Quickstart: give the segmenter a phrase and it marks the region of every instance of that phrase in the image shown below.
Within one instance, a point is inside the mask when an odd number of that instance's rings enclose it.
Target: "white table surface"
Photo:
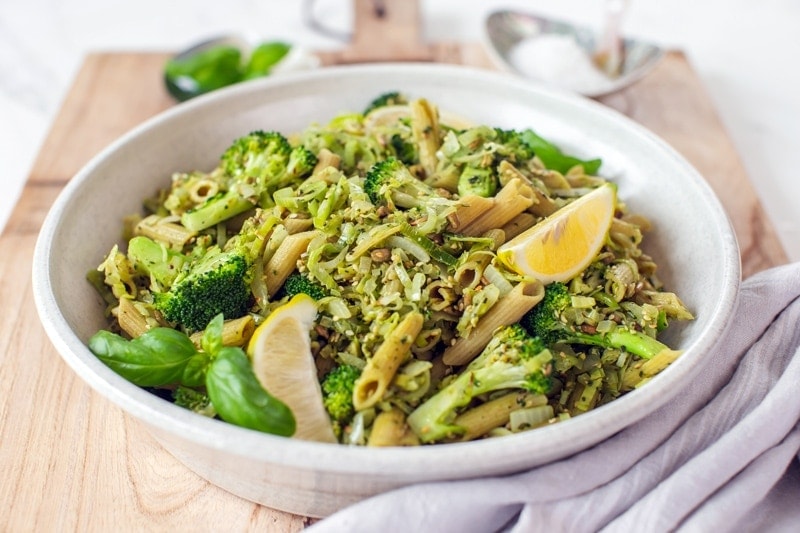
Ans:
[[[0,196],[0,228],[4,225],[28,175],[32,163],[86,53],[111,50],[158,51],[177,49],[201,38],[239,30],[264,39],[281,39],[312,48],[337,48],[340,42],[313,32],[302,21],[303,0],[175,0],[165,1],[75,0],[0,0],[0,178],[4,191]],[[786,0],[633,0],[623,25],[624,33],[683,50],[704,82],[742,158],[753,183],[792,261],[800,260],[800,36],[800,1]],[[421,0],[425,37],[431,40],[482,40],[484,19],[491,11],[501,8],[512,8],[600,27],[602,0]],[[352,17],[348,0],[318,0],[314,11],[331,26],[346,32]]]

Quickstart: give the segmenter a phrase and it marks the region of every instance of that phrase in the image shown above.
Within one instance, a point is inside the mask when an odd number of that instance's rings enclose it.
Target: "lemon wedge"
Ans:
[[[544,284],[567,281],[586,269],[602,247],[614,216],[616,201],[615,187],[607,183],[566,205],[551,215],[498,248],[497,257],[508,268],[520,274],[537,278]]]
[[[304,294],[299,294],[283,305],[275,309],[254,332],[248,345],[247,351],[252,360],[253,371],[264,389],[287,405],[291,410],[296,420],[296,431],[293,437],[304,440],[337,443],[329,416],[324,407],[314,359],[311,349],[309,332],[317,315],[317,304],[312,298]]]

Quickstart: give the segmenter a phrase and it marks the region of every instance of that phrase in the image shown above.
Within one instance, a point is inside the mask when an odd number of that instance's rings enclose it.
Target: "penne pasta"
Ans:
[[[283,240],[265,266],[264,275],[269,296],[273,296],[283,284],[286,279],[297,267],[297,261],[303,253],[307,251],[308,245],[317,234],[317,231],[307,231],[299,233],[287,235],[285,239]]]
[[[438,110],[425,99],[417,99],[409,104],[413,137],[417,147],[420,163],[430,184],[436,188],[445,184],[436,183],[435,174],[437,163],[436,153],[440,145],[440,128],[438,118]]]
[[[460,199],[457,205],[456,211],[448,217],[449,229],[454,232],[461,233],[463,229],[493,207],[495,203],[494,198],[487,198],[472,194],[464,196]]]
[[[329,167],[332,167],[336,169],[340,169],[341,159],[339,155],[332,152],[326,148],[322,148],[317,155],[317,162],[313,170],[312,175],[316,176],[320,172]]]
[[[537,219],[531,212],[524,212],[519,214],[503,226],[502,229],[505,235],[507,241],[512,239],[537,223]]]
[[[120,298],[117,310],[117,317],[120,328],[132,338],[136,338],[150,329],[151,327],[146,317],[142,314],[138,310],[131,299],[127,298]]]
[[[461,233],[471,236],[481,235],[490,230],[504,226],[516,216],[530,207],[533,203],[534,194],[532,188],[524,183],[522,179],[514,178],[501,188],[495,197],[492,208],[483,213],[479,217],[460,229]]]
[[[246,315],[243,317],[224,321],[222,331],[222,342],[224,346],[244,346],[248,343],[254,332],[255,328],[255,322],[252,316]],[[192,334],[190,338],[195,345],[200,348],[203,331]]]
[[[409,312],[389,334],[367,363],[361,375],[355,384],[353,396],[353,403],[357,411],[374,406],[382,397],[402,362],[409,356],[412,345],[422,329],[424,319],[420,312]]]
[[[481,404],[462,413],[454,421],[454,425],[462,427],[464,431],[458,440],[466,441],[473,440],[485,435],[494,429],[506,425],[509,421],[511,412],[519,409],[537,406],[546,405],[548,400],[545,395],[517,391],[508,393]]]
[[[311,218],[289,217],[283,220],[284,225],[289,235],[303,232],[311,230],[313,227],[313,221]]]
[[[406,423],[406,418],[404,413],[395,407],[392,410],[379,413],[376,417],[367,444],[369,446],[377,447],[396,446],[415,446],[420,444],[419,438],[409,427]]]
[[[445,364],[457,366],[467,364],[482,351],[497,328],[519,322],[523,315],[541,300],[544,295],[544,288],[540,281],[522,282],[516,285],[512,291],[498,301],[479,321],[468,337],[458,337],[454,344],[445,349],[443,356],[443,360]]]
[[[498,166],[501,184],[505,184],[515,178],[522,180],[525,185],[530,187],[533,200],[532,204],[528,208],[529,212],[539,217],[548,216],[558,210],[557,204],[540,189],[547,189],[543,183],[538,186],[518,169],[508,162],[504,160]],[[537,177],[536,181],[539,181]]]
[[[162,242],[169,245],[173,248],[179,250],[183,248],[196,234],[196,232],[191,231],[176,222],[169,221],[156,215],[151,215],[141,220],[135,227],[134,232],[137,235],[143,235],[158,242]]]

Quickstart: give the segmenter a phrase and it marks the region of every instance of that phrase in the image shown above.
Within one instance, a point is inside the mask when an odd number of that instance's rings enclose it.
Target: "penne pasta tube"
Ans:
[[[341,158],[339,155],[332,152],[326,148],[322,148],[317,155],[317,162],[313,170],[312,175],[316,175],[323,170],[329,167],[340,168]]]
[[[525,184],[531,188],[531,192],[533,196],[533,203],[529,206],[528,211],[537,216],[543,217],[548,216],[557,210],[558,206],[542,191],[534,185],[528,177],[510,163],[504,160],[498,166],[501,184],[505,184],[515,178],[521,179]]]
[[[145,316],[141,314],[130,298],[120,298],[117,313],[117,318],[120,328],[132,338],[137,338],[151,328]]]
[[[255,329],[255,322],[252,316],[246,315],[243,317],[224,321],[222,331],[222,342],[224,346],[245,346],[252,336]],[[204,332],[198,331],[190,336],[191,341],[198,347],[201,345],[201,340]]]
[[[683,352],[669,349],[664,349],[649,360],[638,361],[632,364],[625,372],[623,376],[622,390],[630,390],[641,385],[650,379],[650,378],[663,370],[678,358]]]
[[[196,233],[185,228],[183,225],[172,222],[166,222],[160,217],[156,215],[150,215],[139,222],[134,229],[135,234],[145,236],[156,241],[165,243],[178,250],[182,249],[186,243],[196,235]]]
[[[470,409],[459,415],[454,421],[454,425],[461,427],[465,430],[458,440],[466,441],[473,440],[482,436],[494,429],[503,426],[509,422],[511,412],[523,408],[527,408],[547,404],[547,396],[540,394],[534,394],[527,392],[511,392]]]
[[[189,197],[193,203],[198,205],[204,203],[210,198],[216,195],[219,191],[219,186],[217,182],[209,179],[200,179],[189,188]]]
[[[537,222],[537,218],[531,212],[527,211],[518,215],[502,227],[507,241],[512,239],[521,233],[533,226]]]
[[[303,218],[290,216],[283,220],[284,226],[289,234],[294,234],[303,232],[311,230],[313,226],[313,220],[310,218]]]
[[[358,411],[372,407],[382,398],[398,369],[410,353],[411,348],[423,325],[423,315],[415,310],[406,315],[394,329],[387,336],[380,346],[368,361],[362,373],[354,385],[353,398],[354,407]]]
[[[529,167],[529,169],[537,179],[541,180],[546,187],[550,190],[559,189],[568,189],[572,187],[568,180],[560,172],[546,168],[539,158],[537,157],[533,159],[534,164]]]
[[[288,235],[283,240],[267,263],[264,269],[264,275],[269,296],[273,296],[283,284],[286,279],[297,267],[297,262],[301,255],[306,252],[310,241],[317,235],[317,231],[307,231],[299,233]]]
[[[467,364],[482,351],[497,328],[517,323],[523,316],[528,311],[544,297],[544,288],[541,282],[537,281],[519,283],[505,296],[498,301],[479,321],[468,337],[460,337],[444,351],[443,360],[445,364],[454,366]]]
[[[487,231],[481,236],[492,240],[491,250],[495,251],[507,241],[506,235],[503,229],[499,228],[495,228]]]
[[[499,190],[495,197],[493,207],[463,228],[459,231],[465,235],[476,236],[481,235],[490,230],[504,226],[516,216],[530,207],[533,203],[534,192],[531,186],[525,184],[522,179],[514,178]]]
[[[406,422],[405,414],[396,407],[391,410],[378,414],[374,421],[368,442],[368,446],[382,447],[389,446],[412,446],[419,445],[420,441],[416,435],[409,427]]]
[[[493,198],[487,198],[472,194],[463,197],[458,201],[456,211],[448,216],[449,229],[456,233],[462,233],[463,229],[493,207],[495,202]]]
[[[437,164],[436,153],[440,146],[440,129],[438,117],[438,109],[425,99],[418,99],[410,102],[409,107],[411,115],[411,125],[413,137],[418,149],[420,163],[425,172],[426,178],[434,178]],[[428,183],[435,187],[440,186],[433,181]]]

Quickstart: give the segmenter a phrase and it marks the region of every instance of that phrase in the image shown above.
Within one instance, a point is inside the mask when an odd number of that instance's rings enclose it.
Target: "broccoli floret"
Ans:
[[[364,190],[375,205],[385,205],[396,206],[407,209],[413,208],[432,209],[435,214],[442,215],[455,206],[455,202],[438,194],[431,186],[416,178],[404,164],[396,158],[388,158],[374,164],[367,173],[364,180]]]
[[[283,183],[304,177],[312,172],[318,160],[317,156],[312,152],[303,146],[296,146],[291,150],[285,172],[277,184],[277,188],[283,187]]]
[[[354,385],[361,373],[360,369],[351,365],[343,364],[336,367],[325,375],[321,383],[323,398],[323,404],[331,419],[334,431],[338,438],[341,434],[344,426],[351,420],[355,413],[353,402],[353,395]]]
[[[321,284],[313,280],[306,274],[295,272],[286,279],[282,288],[283,295],[287,296],[291,298],[298,294],[305,294],[317,301],[329,295],[327,289]]]
[[[530,334],[539,337],[547,344],[557,343],[591,345],[606,348],[624,349],[631,353],[647,359],[651,358],[664,350],[668,350],[667,346],[646,334],[621,325],[606,333],[585,333],[577,330],[564,319],[564,313],[572,304],[572,297],[565,283],[555,282],[546,286],[544,298],[522,318],[521,323]]]
[[[536,154],[533,148],[525,141],[521,132],[516,130],[506,130],[495,127],[496,141],[500,147],[500,151],[503,155],[512,156],[517,160],[521,161],[525,161],[533,158]]]
[[[252,209],[257,205],[268,206],[273,205],[272,192],[302,178],[312,171],[317,161],[316,156],[303,146],[292,147],[288,141],[282,134],[275,132],[266,132],[258,130],[235,140],[221,157],[220,167],[229,180],[225,189],[207,200],[202,204],[183,213],[181,217],[182,224],[192,231],[200,231]]]
[[[466,167],[461,174],[458,181],[457,187],[459,195],[463,197],[464,195],[472,194],[487,198],[495,195],[498,187],[498,179],[496,174],[492,168],[484,168]]]
[[[151,278],[151,287],[160,290],[168,290],[182,270],[187,258],[182,254],[169,248],[163,244],[157,242],[145,236],[135,236],[128,243],[128,257],[136,269]]]
[[[168,321],[178,324],[191,331],[203,330],[215,315],[222,313],[226,320],[242,317],[249,309],[251,293],[250,286],[251,276],[250,267],[244,255],[238,251],[224,252],[213,246],[190,268],[188,272],[177,278],[168,292],[154,293],[154,305]]]
[[[373,110],[377,108],[393,105],[402,105],[408,103],[408,99],[403,95],[397,91],[390,91],[380,95],[371,101],[365,109],[362,115],[366,115]]]
[[[456,378],[414,410],[407,419],[410,426],[423,442],[428,443],[458,436],[464,432],[464,428],[453,423],[460,409],[466,406],[478,396],[501,389],[523,389],[539,394],[546,394],[551,388],[550,372],[552,356],[541,340],[531,336],[520,326],[516,324],[498,330],[478,357],[469,364]]]
[[[508,146],[503,143],[503,139],[511,140],[511,136],[505,136],[500,132],[504,131],[484,126],[476,126],[459,132],[451,131],[446,134],[441,151],[441,157],[437,165],[437,171],[442,178],[453,182],[461,196],[472,194],[484,197],[493,197],[499,186],[498,166],[502,160],[508,160],[514,163],[528,161],[532,156],[532,152],[526,151],[527,147],[516,142],[511,142]]]
[[[221,160],[223,170],[230,176],[234,178],[253,178],[259,181],[281,175],[286,169],[292,148],[288,141],[282,134],[272,131],[266,131],[257,130],[235,140],[223,154]]]
[[[401,135],[396,133],[390,137],[389,143],[396,158],[406,165],[410,165],[415,164],[418,160],[418,154],[416,144],[410,140],[406,139]]]
[[[172,393],[173,402],[177,405],[185,408],[199,414],[213,418],[216,416],[216,412],[207,394],[187,387],[179,386]]]

